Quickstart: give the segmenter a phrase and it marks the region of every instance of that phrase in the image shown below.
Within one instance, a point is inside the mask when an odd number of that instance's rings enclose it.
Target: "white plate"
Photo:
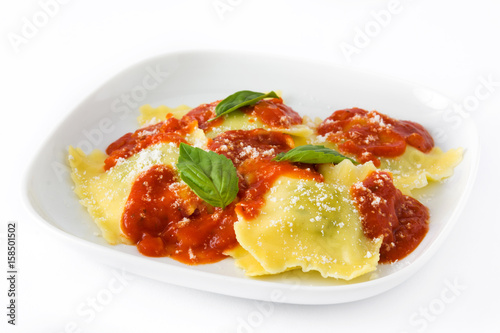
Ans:
[[[413,274],[435,253],[455,223],[470,191],[477,169],[479,148],[477,131],[472,122],[450,114],[452,102],[433,91],[401,81],[323,63],[244,52],[191,51],[162,55],[131,66],[104,84],[77,106],[50,136],[34,159],[26,177],[25,188],[27,205],[37,219],[56,236],[66,240],[69,246],[77,246],[97,260],[127,271],[170,283],[228,295],[269,301],[302,304],[333,304],[363,299],[383,292],[399,284]],[[307,274],[292,271],[278,276],[256,279],[248,278],[228,259],[215,264],[196,266],[188,266],[167,258],[148,258],[139,254],[134,246],[110,246],[98,234],[98,230],[73,192],[66,161],[68,145],[78,145],[87,151],[91,148],[105,149],[107,145],[125,133],[136,129],[137,105],[147,104],[175,106],[183,103],[192,106],[222,98],[236,91],[245,89],[257,91],[281,90],[286,103],[303,115],[326,117],[335,110],[354,106],[371,110],[375,109],[396,118],[411,120],[421,123],[436,135],[438,145],[445,149],[461,146],[465,148],[465,157],[453,176],[442,185],[432,188],[427,194],[431,200],[425,202],[431,210],[431,222],[428,234],[419,247],[408,257],[393,265],[380,265],[376,272],[349,282],[321,278],[316,274]]]

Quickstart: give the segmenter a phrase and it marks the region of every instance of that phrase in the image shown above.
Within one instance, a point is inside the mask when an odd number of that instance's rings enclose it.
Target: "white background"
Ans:
[[[93,317],[77,315],[76,309],[97,296],[114,278],[114,269],[94,262],[83,253],[68,247],[39,225],[27,212],[21,200],[21,182],[25,168],[40,143],[65,115],[95,88],[120,70],[141,59],[169,51],[201,48],[259,50],[279,54],[290,54],[407,79],[436,90],[461,103],[474,97],[481,77],[500,83],[499,3],[495,1],[402,0],[386,25],[377,31],[373,13],[390,8],[389,1],[375,0],[297,1],[231,0],[162,1],[74,0],[60,6],[47,23],[18,44],[10,42],[14,34],[21,36],[23,27],[43,10],[35,0],[3,1],[0,8],[1,88],[1,160],[0,207],[1,225],[0,266],[6,271],[5,224],[12,219],[19,224],[19,267],[18,326],[6,325],[7,288],[4,273],[0,274],[0,331],[17,332],[125,332],[159,331],[200,332],[288,332],[310,331],[339,332],[499,332],[500,289],[498,279],[500,249],[498,203],[498,144],[500,93],[499,83],[468,115],[473,118],[480,130],[482,153],[479,173],[470,198],[457,224],[436,256],[407,282],[381,295],[353,303],[325,306],[304,306],[264,303],[218,295],[165,284],[136,276]],[[371,27],[371,37],[349,58],[341,51],[342,43],[354,44],[358,31]],[[450,294],[448,283],[461,285],[461,289]],[[448,303],[441,302],[443,295],[456,295]],[[426,320],[422,313],[426,308],[429,314]],[[242,329],[243,320],[251,326]],[[225,9],[216,11],[217,3]]]

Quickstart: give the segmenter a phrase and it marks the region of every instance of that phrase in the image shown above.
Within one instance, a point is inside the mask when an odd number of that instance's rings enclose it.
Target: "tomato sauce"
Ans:
[[[428,230],[429,213],[428,208],[415,199],[402,194],[393,184],[391,175],[386,172],[374,171],[361,183],[354,184],[351,188],[351,195],[360,213],[365,236],[371,239],[383,236],[383,242],[380,252],[380,263],[388,263],[402,259],[412,252],[420,243],[425,236]]]
[[[238,244],[235,235],[233,225],[237,219],[234,209],[234,204],[228,206],[224,209],[210,206],[198,197],[184,184],[179,182],[175,172],[172,168],[158,164],[140,175],[134,183],[122,217],[122,230],[129,239],[136,244],[139,252],[147,256],[156,257],[170,256],[174,259],[187,264],[199,264],[212,263],[226,258],[223,252],[234,247]]]
[[[109,155],[105,161],[104,169],[107,170],[115,166],[119,159],[126,159],[146,148],[152,145],[165,142],[175,142],[178,146],[181,142],[185,142],[184,138],[186,134],[190,133],[196,128],[196,122],[181,121],[169,115],[165,121],[139,129],[133,133],[127,133],[107,147],[106,152]]]
[[[240,166],[246,159],[263,159],[270,160],[280,153],[288,151],[294,147],[294,142],[291,136],[279,132],[269,131],[262,129],[255,129],[251,130],[236,130],[224,132],[210,140],[208,146],[209,149],[230,159],[236,167]]]
[[[324,120],[318,128],[318,135],[326,136],[329,141],[338,144],[338,148],[342,153],[355,155],[359,162],[364,163],[369,161],[373,161],[376,167],[380,166],[380,161],[377,157],[395,157],[400,156],[405,152],[407,143],[425,153],[429,152],[434,146],[434,142],[431,136],[425,128],[419,124],[409,121],[400,121],[374,111],[369,112],[358,108],[353,108],[335,111],[331,116]]]

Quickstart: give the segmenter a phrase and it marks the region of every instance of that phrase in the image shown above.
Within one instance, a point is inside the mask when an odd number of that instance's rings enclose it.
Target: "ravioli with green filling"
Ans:
[[[430,181],[440,181],[453,175],[454,168],[461,162],[463,154],[463,148],[450,149],[444,153],[439,147],[435,147],[428,153],[424,153],[408,144],[403,155],[392,158],[383,157],[379,158],[381,162],[379,169],[388,171],[393,174],[395,186],[405,194],[411,194],[411,190],[422,188],[428,185]],[[338,151],[338,146],[334,143],[328,141],[320,136],[314,135],[307,138],[305,143],[308,144],[325,145],[324,146]],[[354,159],[355,157],[348,154],[343,154]]]
[[[462,160],[463,148],[451,149],[446,152],[437,147],[433,148],[429,153],[424,153],[417,149],[411,146],[407,146],[404,154],[395,158],[380,158],[381,164],[380,169],[390,171],[393,175],[394,185],[404,193],[409,193],[414,189],[422,188],[428,185],[429,181],[440,181],[453,175],[453,170]]]
[[[238,241],[243,248],[249,252],[268,274],[274,274],[295,268],[300,268],[304,271],[317,270],[322,276],[349,280],[376,269],[382,239],[369,239],[364,236],[359,214],[351,200],[350,187],[355,183],[363,180],[368,174],[376,169],[372,163],[356,166],[346,160],[336,166],[330,165],[320,165],[320,171],[326,179],[322,183],[314,181],[291,178],[283,176],[279,177],[264,197],[265,203],[259,215],[253,219],[247,220],[240,213],[234,227]],[[251,259],[242,254],[237,260],[237,264],[245,269],[249,275],[260,275],[264,273]]]
[[[308,126],[303,124],[293,125],[288,128],[273,128],[263,123],[258,119],[240,111],[235,111],[226,115],[225,114],[222,124],[212,128],[206,133],[208,137],[212,138],[220,134],[230,130],[250,130],[260,128],[268,130],[274,130],[283,133],[289,134],[296,137],[307,137],[313,134],[313,130]]]

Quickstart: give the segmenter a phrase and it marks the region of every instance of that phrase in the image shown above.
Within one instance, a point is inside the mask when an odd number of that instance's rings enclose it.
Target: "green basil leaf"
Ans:
[[[193,191],[198,196],[203,200],[213,206],[224,208],[234,200],[238,192],[238,178],[236,170],[231,160],[224,156],[211,151],[207,151],[182,143],[180,145],[180,153],[177,165],[181,178]]]
[[[359,163],[350,158],[343,155],[334,150],[318,145],[304,145],[294,148],[287,152],[278,154],[273,160],[276,161],[285,161],[305,163],[309,164],[313,164],[332,163],[337,164],[341,162],[345,159],[351,160],[354,164],[359,164]]]
[[[239,109],[245,106],[251,105],[256,103],[261,100],[267,98],[278,98],[280,97],[273,91],[266,93],[267,94],[245,90],[242,91],[239,91],[227,97],[218,104],[215,109],[216,116],[208,121],[212,121],[223,115],[230,113]]]

